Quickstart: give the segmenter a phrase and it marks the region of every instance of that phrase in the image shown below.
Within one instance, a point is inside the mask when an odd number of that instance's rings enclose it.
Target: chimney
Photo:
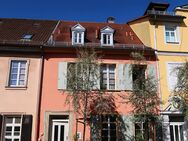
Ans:
[[[113,17],[108,17],[107,19],[107,23],[115,23],[115,18]]]

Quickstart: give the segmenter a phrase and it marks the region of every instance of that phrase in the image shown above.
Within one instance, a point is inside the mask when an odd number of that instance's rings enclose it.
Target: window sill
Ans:
[[[83,46],[85,44],[83,43],[74,43],[71,45],[76,46]]]
[[[101,46],[115,46],[112,44],[101,44]]]
[[[5,89],[8,90],[26,90],[28,88],[25,86],[5,86]]]
[[[165,42],[168,44],[179,44],[179,42]]]

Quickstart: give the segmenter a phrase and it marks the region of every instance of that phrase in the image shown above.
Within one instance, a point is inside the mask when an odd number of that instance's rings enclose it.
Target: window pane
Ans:
[[[18,63],[18,61],[14,61],[13,63],[12,61],[12,66],[13,68],[17,68],[18,66],[19,61]]]
[[[183,130],[183,126],[181,125],[179,126],[180,130],[180,137],[181,141],[184,141]]]
[[[11,71],[11,73],[17,74],[18,72],[18,68],[12,68]]]
[[[16,80],[17,78],[17,74],[11,74],[11,78],[12,80]]]
[[[14,80],[11,80],[10,85],[12,86],[16,86],[17,85],[16,82],[18,81]]]
[[[103,44],[107,44],[107,41],[106,43],[107,39],[106,34],[103,34]]]
[[[24,62],[21,62],[20,67],[22,68],[26,68],[26,61],[22,61]]]
[[[175,133],[176,141],[179,141],[179,136],[178,127],[179,126],[175,125]]]
[[[6,127],[6,131],[12,131],[12,127],[8,126]]]
[[[16,117],[15,119],[15,123],[21,123],[21,118],[20,117]]]
[[[21,86],[21,85],[25,85],[24,81],[25,82],[24,80],[20,80],[18,84]]]
[[[20,70],[20,74],[25,74],[25,68],[21,68]]]
[[[173,127],[174,126],[170,125],[170,135],[171,141],[174,141],[174,138]]]
[[[56,124],[54,134],[54,141],[58,141],[58,126]]]
[[[20,74],[20,78],[18,79],[23,80],[25,79],[25,74]]]
[[[64,141],[64,126],[61,126],[61,132],[60,137],[60,141]]]

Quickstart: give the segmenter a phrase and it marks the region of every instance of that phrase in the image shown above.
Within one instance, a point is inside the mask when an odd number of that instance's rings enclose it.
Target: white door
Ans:
[[[170,125],[170,133],[171,141],[184,141],[184,132],[183,129],[184,131],[183,126],[184,122],[171,122]]]
[[[68,141],[68,120],[52,120],[52,140],[50,141]]]

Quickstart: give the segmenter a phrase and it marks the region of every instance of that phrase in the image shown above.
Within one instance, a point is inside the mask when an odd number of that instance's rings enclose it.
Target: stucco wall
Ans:
[[[32,134],[32,141],[36,140],[35,139],[36,125],[37,108],[38,104],[37,102],[39,89],[40,71],[40,58],[30,57],[21,55],[25,57],[21,57],[13,56],[15,57],[5,56],[1,56],[0,59],[0,70],[1,74],[0,79],[0,113],[5,115],[24,114],[29,114],[33,115],[33,122],[32,129],[33,127]],[[10,63],[11,59],[16,59],[20,60],[24,59],[29,61],[28,72],[27,87],[25,88],[12,88],[6,87],[8,83],[9,71]]]

